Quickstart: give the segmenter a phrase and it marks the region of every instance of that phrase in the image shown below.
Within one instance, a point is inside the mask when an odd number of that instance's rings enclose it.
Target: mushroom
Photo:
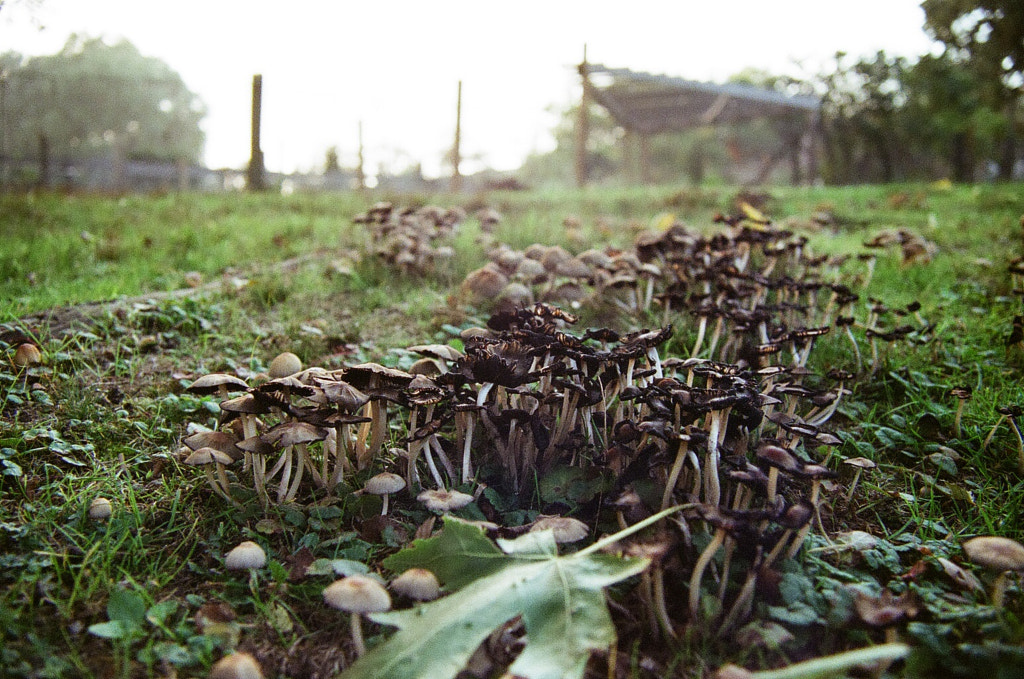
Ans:
[[[109,518],[112,514],[112,505],[109,499],[102,497],[96,497],[90,504],[88,511],[89,518],[95,521],[103,521]]]
[[[302,363],[298,356],[291,352],[283,352],[275,357],[272,361],[268,370],[268,374],[271,379],[277,379],[289,376],[302,371]]]
[[[203,467],[208,483],[215,493],[237,506],[240,504],[229,494],[229,483],[224,469],[226,465],[230,464],[234,461],[228,454],[211,447],[201,447],[190,454],[184,461],[186,465]],[[216,468],[216,477],[213,469]]]
[[[539,517],[530,528],[528,532],[537,532],[545,530],[551,530],[556,543],[561,544],[576,542],[585,538],[589,533],[589,527],[580,520],[570,517],[555,516]]]
[[[266,555],[263,549],[256,543],[252,541],[243,541],[227,553],[225,557],[225,568],[232,570],[252,570],[262,568],[266,562]]]
[[[386,589],[372,577],[357,574],[340,579],[325,588],[323,592],[324,601],[328,606],[351,613],[351,629],[353,642],[357,657],[365,654],[366,650],[362,632],[361,615],[367,613],[388,611],[391,607],[391,599]]]
[[[466,506],[473,502],[473,496],[456,490],[431,489],[422,491],[417,497],[417,500],[425,505],[428,510],[444,514]]]
[[[393,591],[416,601],[429,601],[437,598],[440,594],[440,584],[434,573],[426,569],[413,567],[406,570],[392,581],[390,586]]]
[[[208,679],[264,679],[264,675],[259,664],[252,655],[244,652],[236,651],[225,656],[211,667]]]
[[[844,460],[843,463],[856,469],[854,477],[847,494],[848,503],[852,498],[860,477],[865,469],[874,469],[878,465],[869,459],[864,457],[855,457]]]
[[[222,373],[210,373],[195,380],[186,390],[192,393],[200,395],[212,394],[216,393],[221,399],[225,399],[230,391],[246,391],[249,385],[243,380],[233,375]]]
[[[42,357],[39,348],[34,344],[27,342],[17,345],[11,361],[15,366],[22,369],[31,367],[42,362]]]
[[[383,500],[381,515],[386,515],[389,505],[389,496],[405,488],[407,484],[405,480],[402,476],[389,472],[382,472],[370,478],[365,484],[364,489],[367,492],[374,495],[382,496]]]
[[[954,427],[955,435],[958,439],[961,435],[961,418],[965,403],[971,399],[972,395],[972,389],[968,386],[956,386],[949,391],[950,395],[958,399],[957,409],[955,414]]]
[[[997,607],[1003,607],[1009,572],[1024,572],[1024,546],[1012,539],[995,536],[974,537],[962,545],[965,554],[969,561],[986,569],[998,572],[998,576],[993,584],[991,596],[992,604]]]
[[[896,597],[888,590],[884,590],[878,598],[862,592],[858,592],[854,599],[854,609],[861,622],[870,627],[884,630],[886,644],[897,642],[896,625],[906,619],[915,617],[919,609],[919,603],[910,591]]]

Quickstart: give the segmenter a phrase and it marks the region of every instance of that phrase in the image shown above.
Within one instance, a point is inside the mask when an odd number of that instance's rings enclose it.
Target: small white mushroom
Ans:
[[[103,521],[109,518],[112,514],[112,505],[109,499],[102,497],[96,497],[91,503],[88,510],[88,514],[89,518],[95,521]]]
[[[362,632],[361,615],[365,613],[388,611],[391,607],[391,599],[386,589],[372,577],[361,575],[351,575],[336,581],[323,590],[324,603],[334,608],[350,613],[353,642],[357,656],[363,655],[366,650]]]
[[[389,472],[383,472],[370,478],[365,484],[364,489],[369,493],[383,497],[383,501],[381,515],[386,515],[389,507],[389,496],[401,490],[406,487],[406,480],[399,475]]]
[[[243,541],[227,553],[225,560],[225,567],[230,570],[250,570],[262,568],[266,563],[266,555],[263,549],[256,543],[252,541]]]
[[[1024,546],[1012,539],[995,536],[974,537],[962,545],[965,554],[971,562],[984,568],[999,573],[993,585],[991,597],[993,606],[1002,607],[1005,599],[1005,591],[1008,584],[1008,573],[1013,572],[1019,572],[1024,571]]]
[[[438,579],[431,571],[421,568],[409,568],[393,580],[390,584],[391,589],[397,593],[417,601],[429,601],[437,598],[440,594],[440,585]]]
[[[264,679],[264,675],[258,662],[250,654],[236,651],[224,657],[212,666],[207,679]]]

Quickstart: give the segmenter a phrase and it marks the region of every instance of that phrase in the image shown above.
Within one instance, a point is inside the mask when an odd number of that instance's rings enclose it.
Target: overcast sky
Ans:
[[[930,50],[918,0],[717,0],[713,2],[637,0],[516,0],[512,2],[445,0],[291,0],[173,0],[8,0],[0,12],[0,49],[31,55],[56,53],[71,33],[131,41],[144,55],[158,57],[170,65],[207,106],[205,161],[212,167],[243,167],[248,159],[252,75],[263,74],[262,144],[267,167],[275,172],[321,168],[327,147],[338,146],[343,164],[354,165],[360,120],[370,173],[381,163],[393,170],[421,161],[427,174],[436,174],[454,135],[457,83],[463,81],[462,151],[499,169],[515,168],[529,152],[549,150],[555,109],[563,109],[579,97],[579,81],[572,67],[581,61],[585,44],[589,62],[717,82],[750,66],[776,73],[818,73],[838,49],[856,56],[879,51],[913,57]]]

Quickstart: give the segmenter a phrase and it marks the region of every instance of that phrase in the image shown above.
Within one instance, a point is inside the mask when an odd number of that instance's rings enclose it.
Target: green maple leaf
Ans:
[[[448,519],[439,536],[419,541],[384,561],[388,569],[399,570],[416,566],[432,570],[452,593],[439,600],[412,609],[371,615],[373,621],[397,627],[398,631],[351,666],[341,679],[377,678],[402,679],[455,677],[484,638],[503,624],[521,615],[528,636],[525,648],[509,668],[510,674],[530,679],[576,679],[582,676],[591,651],[607,648],[615,639],[615,631],[605,602],[603,588],[637,574],[647,567],[647,559],[625,559],[588,548],[566,556],[559,556],[551,531],[529,533],[517,539],[492,543],[478,527]]]

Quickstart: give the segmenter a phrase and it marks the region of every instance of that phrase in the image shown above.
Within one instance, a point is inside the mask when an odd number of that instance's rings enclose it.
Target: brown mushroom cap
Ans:
[[[956,386],[950,389],[949,393],[958,399],[963,400],[970,400],[972,396],[973,392],[972,388],[968,386]]]
[[[16,347],[12,360],[15,366],[21,368],[25,368],[42,362],[42,356],[40,351],[37,346],[31,343],[25,342]]]
[[[390,583],[391,589],[397,593],[418,601],[429,601],[437,598],[440,594],[440,585],[438,579],[431,571],[421,568],[410,568],[402,573]]]
[[[323,596],[325,603],[334,608],[348,612],[359,613],[366,613],[388,611],[391,607],[391,601],[390,596],[385,588],[373,578],[358,574],[345,577],[336,581],[324,589]]]
[[[983,536],[973,538],[965,542],[962,546],[965,554],[970,561],[987,569],[1001,572],[1009,570],[1019,571],[1024,570],[1024,546],[1012,539],[995,536]]]

